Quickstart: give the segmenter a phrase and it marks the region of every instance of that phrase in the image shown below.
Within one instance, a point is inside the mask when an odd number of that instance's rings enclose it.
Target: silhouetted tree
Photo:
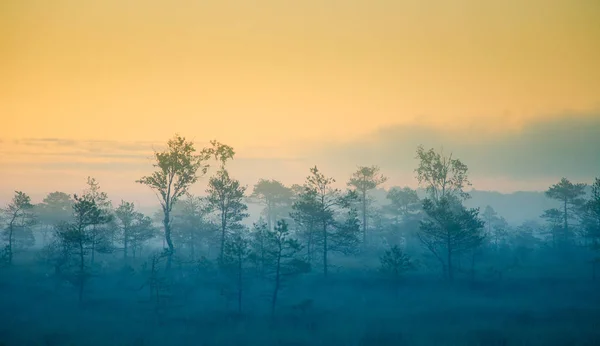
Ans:
[[[94,264],[96,252],[104,253],[108,253],[113,250],[114,230],[116,227],[107,225],[115,219],[112,210],[112,202],[110,201],[106,192],[101,192],[99,184],[94,178],[88,176],[87,183],[88,187],[84,192],[84,197],[94,201],[98,209],[104,214],[104,218],[102,224],[92,224],[89,232],[90,240],[91,263]]]
[[[316,195],[316,190],[308,190],[303,187],[298,189],[296,184],[296,194],[290,215],[294,222],[300,236],[305,244],[306,255],[305,258],[311,265],[315,259],[315,252],[317,247],[318,237],[317,237],[319,217],[319,206]]]
[[[498,249],[502,242],[506,239],[507,233],[506,229],[507,229],[508,224],[504,218],[498,215],[496,211],[492,207],[488,205],[484,210],[484,211],[481,215],[485,225],[486,238],[492,242],[495,249],[498,250]]]
[[[294,208],[300,215],[295,215],[295,219],[314,220],[315,226],[320,228],[319,237],[319,241],[322,248],[323,271],[325,276],[327,276],[329,264],[328,259],[328,255],[330,251],[342,251],[347,253],[357,243],[357,232],[360,232],[360,227],[356,220],[344,220],[345,223],[341,224],[337,222],[335,216],[341,211],[350,209],[351,202],[357,199],[356,192],[350,191],[345,195],[338,189],[331,187],[335,180],[324,176],[316,166],[310,169],[312,174],[307,177],[304,187],[304,191],[295,203]],[[352,215],[356,216],[356,212]]]
[[[569,220],[573,218],[578,208],[585,202],[582,198],[585,194],[585,190],[586,184],[573,184],[567,178],[562,178],[559,183],[552,185],[545,193],[547,197],[559,201],[561,204],[561,208],[552,212],[553,215],[558,211],[562,218],[562,228],[559,236],[559,240],[563,246],[572,239],[574,234],[570,229]]]
[[[417,238],[415,233],[410,230],[417,228],[412,225],[418,225],[419,213],[421,209],[421,202],[415,190],[408,187],[400,188],[394,187],[387,193],[386,198],[390,203],[382,207],[384,213],[391,216],[393,221],[392,226],[392,234],[390,234],[390,243],[404,243],[405,247],[409,247],[408,240]]]
[[[585,230],[585,234],[589,241],[592,249],[596,251],[600,251],[600,178],[596,178],[591,187],[591,196],[585,203],[583,206],[583,223]],[[596,279],[596,275],[598,264],[600,264],[600,256],[596,255],[594,259],[592,259],[593,269],[593,278]]]
[[[359,166],[356,172],[354,172],[347,185],[355,189],[359,196],[361,205],[362,226],[363,238],[363,243],[367,244],[367,232],[368,226],[367,224],[368,220],[367,213],[368,197],[367,193],[387,181],[388,178],[379,173],[380,169],[376,166],[367,167],[363,166]]]
[[[57,191],[48,194],[40,204],[36,205],[35,211],[38,219],[42,227],[43,245],[46,245],[48,240],[48,233],[56,226],[61,223],[71,220],[73,213],[72,207],[74,202],[71,196],[66,193]]]
[[[299,254],[302,249],[301,245],[297,240],[290,237],[288,226],[284,220],[279,220],[273,231],[266,231],[264,248],[253,250],[265,251],[265,265],[274,285],[271,302],[271,313],[274,315],[279,292],[284,282],[289,278],[293,276],[310,271],[310,264],[300,259]]]
[[[238,314],[242,314],[242,308],[244,285],[244,278],[245,264],[248,259],[251,252],[250,242],[242,228],[239,228],[228,236],[221,255],[219,261],[221,268],[234,277],[236,282],[237,303],[238,307]]]
[[[158,232],[154,226],[152,220],[148,217],[137,211],[136,211],[134,203],[131,202],[121,201],[121,203],[115,211],[116,220],[116,224],[118,228],[118,238],[123,247],[123,256],[126,260],[130,252],[134,258],[139,254],[142,244],[156,236]]]
[[[258,183],[255,184],[252,194],[250,195],[251,199],[258,200],[265,207],[264,211],[264,215],[266,219],[269,230],[273,230],[274,220],[284,217],[288,208],[291,207],[293,191],[289,188],[285,186],[280,182],[276,180],[268,180],[260,179]]]
[[[214,235],[218,232],[217,225],[209,221],[208,217],[210,213],[210,206],[208,200],[202,197],[197,197],[189,194],[173,211],[174,224],[173,229],[173,236],[178,243],[187,248],[191,260],[194,261],[196,259],[198,252],[203,245],[211,246]]]
[[[428,193],[428,198],[423,200],[423,209],[427,216],[425,220],[421,221],[419,236],[420,240],[426,247],[440,262],[449,280],[454,280],[453,256],[473,249],[481,245],[484,238],[483,230],[484,222],[478,218],[479,209],[468,209],[463,206],[462,200],[469,198],[469,194],[463,191],[464,187],[470,185],[467,174],[468,167],[459,160],[452,158],[452,153],[448,157],[433,150],[426,151],[420,145],[417,150],[417,157],[420,161],[416,172],[419,183],[424,184]]]
[[[64,223],[57,227],[57,236],[62,243],[60,256],[66,256],[61,263],[66,265],[70,272],[68,276],[70,280],[78,289],[80,302],[82,301],[85,285],[91,276],[90,270],[87,268],[85,257],[93,245],[93,232],[89,229],[95,225],[101,225],[109,221],[109,216],[96,204],[96,200],[91,195],[85,195],[81,197],[74,195],[75,202],[73,206],[74,212],[74,220],[68,223]]]
[[[7,224],[3,233],[6,243],[4,250],[4,258],[9,266],[12,264],[15,247],[29,247],[34,245],[34,240],[31,228],[35,223],[34,215],[32,212],[33,208],[30,197],[21,191],[15,191],[15,194],[7,207],[3,210]]]
[[[231,179],[226,169],[223,166],[209,181],[209,185],[206,191],[208,194],[207,200],[212,210],[215,211],[218,217],[221,236],[220,237],[220,250],[219,259],[223,260],[226,240],[228,233],[241,227],[240,223],[244,218],[248,216],[247,212],[247,205],[243,203],[246,187],[240,185],[239,180]]]
[[[392,280],[396,289],[400,281],[403,276],[407,271],[414,270],[416,266],[409,256],[402,251],[397,245],[393,245],[390,249],[385,251],[385,252],[380,258],[380,270],[384,275],[389,276]]]
[[[253,224],[250,234],[250,245],[252,249],[252,253],[250,255],[250,259],[255,265],[259,275],[263,277],[266,273],[266,269],[268,264],[268,255],[267,251],[268,249],[267,238],[269,233],[269,229],[267,224],[261,216],[258,221]]]
[[[203,163],[213,156],[223,163],[234,156],[233,148],[211,140],[212,148],[205,148],[198,155],[193,144],[177,134],[167,142],[167,150],[160,152],[155,151],[154,156],[156,162],[153,166],[158,169],[150,176],[145,176],[135,182],[151,187],[156,193],[161,205],[163,213],[163,222],[165,238],[169,250],[167,264],[167,268],[170,268],[172,255],[174,251],[174,246],[171,237],[171,223],[170,214],[174,206],[181,197],[186,194],[190,186],[198,180],[198,170],[202,175],[207,172],[209,165]]]

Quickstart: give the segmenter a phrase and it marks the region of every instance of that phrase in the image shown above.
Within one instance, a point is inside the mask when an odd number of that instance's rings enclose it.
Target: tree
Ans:
[[[417,157],[420,161],[416,170],[418,182],[425,186],[429,196],[423,200],[423,209],[428,217],[420,222],[419,238],[424,245],[440,262],[449,280],[453,280],[453,256],[478,247],[484,239],[483,230],[484,222],[478,218],[479,209],[466,209],[461,202],[470,196],[462,189],[470,184],[467,173],[468,167],[459,160],[436,152],[432,149],[426,151],[420,145],[417,150]]]
[[[252,249],[252,253],[250,255],[250,259],[255,265],[257,269],[259,275],[263,276],[265,275],[268,261],[267,246],[267,240],[269,229],[267,224],[261,216],[258,221],[253,223],[251,232],[250,233],[250,245]]]
[[[224,244],[222,254],[219,259],[219,262],[222,268],[228,273],[232,274],[236,281],[238,310],[238,314],[241,314],[242,309],[244,273],[245,263],[250,254],[250,242],[247,238],[242,229],[237,229],[227,240]]]
[[[417,158],[419,161],[419,165],[416,171],[419,184],[425,185],[427,191],[430,199],[437,201],[448,196],[453,196],[461,200],[469,198],[469,194],[464,191],[464,188],[471,185],[468,179],[467,172],[469,168],[458,159],[452,158],[452,154],[446,156],[442,153],[436,152],[433,148],[426,151],[422,145],[417,148]]]
[[[57,236],[62,244],[62,250],[60,254],[64,259],[60,263],[68,266],[71,272],[69,276],[71,282],[78,287],[79,297],[80,303],[83,299],[84,287],[91,276],[86,263],[85,257],[88,252],[93,246],[93,235],[90,230],[91,226],[104,224],[110,220],[109,216],[96,204],[96,200],[91,195],[87,194],[80,197],[74,195],[75,202],[73,206],[75,218],[72,222],[64,223],[57,227]],[[62,271],[59,267],[57,271]]]
[[[306,190],[303,186],[300,190],[296,188],[296,196],[292,206],[292,211],[290,215],[294,222],[305,244],[306,254],[305,258],[307,262],[312,264],[314,260],[314,253],[317,247],[317,228],[319,220],[319,207],[316,194],[316,190]]]
[[[310,264],[300,259],[299,254],[302,249],[301,245],[296,239],[292,239],[289,234],[288,224],[283,220],[279,220],[273,230],[267,230],[265,240],[264,248],[255,249],[254,251],[263,251],[266,249],[265,263],[274,285],[271,300],[271,313],[274,315],[279,292],[284,282],[291,277],[306,272],[310,271]]]
[[[155,227],[151,218],[139,212],[135,212],[133,225],[129,232],[129,247],[132,251],[132,257],[141,256],[142,249],[145,243],[159,235],[159,230]]]
[[[69,221],[72,217],[73,211],[72,207],[73,205],[73,199],[69,194],[57,191],[48,194],[41,203],[36,206],[36,212],[39,221],[44,227],[42,229],[44,246],[46,244],[48,232],[55,226],[63,222]]]
[[[100,210],[103,215],[101,224],[95,224],[91,225],[90,235],[91,253],[91,263],[95,263],[95,256],[96,252],[102,252],[107,253],[112,251],[114,236],[114,227],[103,227],[114,220],[112,212],[112,202],[110,201],[106,192],[101,192],[99,184],[94,178],[88,176],[87,181],[88,188],[84,192],[84,197],[95,202],[96,207]]]
[[[484,210],[482,217],[485,223],[486,236],[488,239],[493,241],[494,246],[496,250],[499,248],[501,242],[505,239],[507,235],[506,230],[508,224],[504,218],[498,215],[496,211],[492,207],[488,205]]]
[[[408,248],[408,240],[416,239],[414,232],[410,232],[411,229],[415,229],[418,224],[418,220],[417,217],[420,211],[421,205],[420,200],[417,194],[416,190],[407,187],[401,188],[395,187],[390,189],[386,196],[390,203],[383,206],[383,212],[388,215],[392,215],[393,221],[391,240],[398,241],[398,235]]]
[[[423,208],[428,217],[421,222],[419,237],[422,242],[426,247],[440,262],[449,280],[452,281],[454,277],[453,258],[456,255],[478,247],[484,240],[483,230],[484,222],[478,218],[478,209],[468,209],[463,206],[447,198],[444,198],[438,202],[428,199],[424,201]]]
[[[193,143],[177,134],[167,142],[167,150],[160,152],[155,151],[154,158],[156,162],[153,166],[157,169],[151,176],[145,176],[135,182],[149,186],[156,193],[162,208],[165,239],[168,246],[168,253],[167,268],[170,268],[172,254],[175,250],[171,237],[171,223],[170,214],[174,206],[180,198],[186,194],[190,186],[198,180],[198,170],[204,176],[210,166],[204,163],[212,156],[223,162],[233,157],[234,153],[233,149],[216,141],[211,141],[212,148],[205,148],[198,155]]]
[[[222,260],[224,255],[226,239],[229,232],[241,228],[240,222],[247,216],[247,205],[243,203],[246,187],[240,185],[239,181],[231,178],[226,170],[223,166],[209,181],[209,185],[206,191],[208,194],[207,200],[211,209],[217,213],[219,220],[220,231],[221,235],[220,240],[220,252],[219,259]]]
[[[600,251],[600,178],[596,178],[594,183],[591,187],[591,195],[588,201],[584,205],[584,224],[586,229],[586,233],[592,241],[592,246]]]
[[[30,227],[35,223],[35,219],[33,213],[31,212],[33,208],[30,197],[21,191],[15,191],[15,195],[13,196],[12,200],[4,210],[7,221],[7,226],[4,232],[4,236],[7,242],[4,250],[6,262],[10,265],[12,264],[16,237],[26,246],[33,246],[33,235]]]
[[[349,187],[353,187],[358,193],[360,197],[360,201],[362,209],[362,220],[363,242],[365,245],[367,241],[367,210],[368,198],[367,193],[387,181],[387,178],[379,173],[379,167],[375,166],[368,167],[360,166],[356,172],[355,171],[347,184]]]
[[[314,221],[315,228],[320,228],[320,232],[315,234],[320,236],[318,240],[322,248],[323,274],[327,276],[329,267],[328,256],[329,252],[333,250],[348,253],[349,251],[356,242],[357,237],[356,231],[361,232],[359,227],[357,231],[354,227],[358,225],[357,220],[347,220],[347,223],[341,224],[335,218],[336,214],[341,211],[350,209],[351,202],[356,200],[358,195],[353,191],[349,191],[345,195],[338,189],[332,187],[335,179],[325,177],[316,166],[311,169],[311,174],[306,179],[304,190],[294,204],[295,215],[295,219],[304,220],[310,220]],[[352,215],[356,216],[356,212]]]
[[[592,249],[596,251],[600,251],[600,178],[596,178],[591,187],[591,195],[590,197],[583,206],[583,222],[586,237],[590,240]],[[597,268],[600,261],[600,256],[596,256],[592,261],[593,267],[593,277],[595,281]]]
[[[268,229],[273,231],[274,221],[275,219],[283,217],[285,214],[285,209],[291,205],[292,201],[293,191],[277,180],[268,180],[260,179],[258,183],[255,184],[253,191],[250,197],[259,201],[265,207],[264,214],[266,218]]]
[[[396,287],[405,272],[415,269],[415,265],[409,256],[402,251],[397,245],[393,245],[389,250],[386,250],[384,254],[380,258],[380,271],[385,275],[390,277],[393,281]]]
[[[173,235],[176,241],[186,248],[192,261],[195,260],[199,248],[204,245],[210,245],[208,241],[216,232],[216,225],[207,219],[210,209],[207,199],[188,194],[186,199],[182,200],[180,205],[176,206],[173,212],[174,225],[173,230]]]
[[[135,204],[131,202],[121,201],[119,207],[115,210],[115,214],[119,231],[119,239],[123,247],[123,256],[126,260],[131,250],[131,252],[134,259],[139,252],[143,243],[157,235],[157,231],[153,225],[152,219],[135,210]]]
[[[546,197],[559,201],[561,204],[561,209],[556,209],[561,213],[562,219],[562,228],[560,236],[560,242],[564,245],[573,235],[569,228],[569,221],[584,202],[582,198],[585,194],[585,190],[586,184],[573,184],[567,178],[562,178],[559,183],[552,185],[545,193]]]

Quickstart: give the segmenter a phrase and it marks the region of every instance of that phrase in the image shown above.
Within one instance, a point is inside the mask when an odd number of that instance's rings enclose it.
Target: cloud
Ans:
[[[277,179],[287,184],[302,183],[309,173],[309,168],[317,165],[325,175],[336,178],[341,188],[358,165],[379,165],[392,184],[416,186],[414,170],[417,165],[415,154],[417,146],[422,144],[427,148],[444,149],[468,165],[474,188],[503,191],[526,190],[542,190],[563,176],[575,181],[589,182],[600,174],[600,112],[593,114],[567,114],[530,124],[518,131],[501,133],[490,131],[473,130],[465,132],[456,132],[419,125],[385,127],[365,137],[343,143],[336,142],[304,143],[304,149],[292,155],[283,155],[274,147],[256,147],[240,150],[235,159],[227,164],[233,176],[250,187],[260,179]],[[72,190],[72,185],[61,185],[67,171],[74,179],[83,181],[87,175],[102,177],[108,185],[122,191],[135,188],[132,181],[152,171],[152,153],[154,148],[160,149],[165,143],[126,141],[79,141],[54,138],[41,138],[0,142],[0,176],[18,186],[30,185],[32,180],[43,180],[45,185]]]
[[[344,171],[353,170],[358,165],[378,165],[391,174],[407,174],[412,173],[417,164],[415,156],[417,146],[421,144],[427,148],[442,149],[460,159],[469,167],[472,177],[518,180],[554,179],[564,176],[574,180],[589,180],[600,175],[600,112],[590,114],[565,114],[527,125],[519,131],[491,134],[478,131],[464,132],[451,132],[438,130],[424,126],[399,126],[384,128],[371,135],[358,140],[341,144],[330,144],[326,147],[314,147],[310,149],[314,158]]]

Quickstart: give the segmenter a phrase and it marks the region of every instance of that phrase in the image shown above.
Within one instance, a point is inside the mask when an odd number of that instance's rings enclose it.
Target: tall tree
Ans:
[[[119,206],[115,211],[117,223],[119,239],[123,247],[123,256],[126,260],[131,250],[135,258],[136,250],[139,250],[141,243],[152,238],[156,233],[156,231],[152,225],[152,220],[148,217],[137,211],[133,202],[127,202],[122,200]]]
[[[72,222],[60,224],[57,228],[57,235],[62,245],[63,250],[60,255],[66,257],[59,263],[68,265],[70,281],[74,283],[78,290],[80,303],[83,299],[84,287],[90,277],[90,271],[86,263],[85,257],[93,245],[93,235],[89,227],[106,223],[110,220],[108,215],[96,204],[96,200],[90,195],[84,195],[81,197],[74,195],[75,202],[73,206],[75,218]]]
[[[284,217],[286,209],[290,207],[292,202],[293,191],[277,180],[270,180],[260,179],[255,185],[252,193],[250,197],[259,201],[265,208],[264,212],[269,230],[273,230],[275,219]]]
[[[246,263],[251,253],[250,242],[243,228],[238,228],[229,236],[224,244],[223,250],[219,261],[221,268],[233,276],[235,280],[238,310],[238,314],[242,314],[242,306],[244,286],[244,275]]]
[[[91,263],[95,263],[95,256],[96,252],[111,252],[112,250],[114,237],[114,227],[107,227],[114,219],[112,208],[112,204],[106,192],[101,192],[99,183],[93,178],[88,176],[87,181],[88,188],[84,192],[84,196],[85,198],[93,201],[98,209],[103,214],[102,223],[91,225],[90,235],[91,249]]]
[[[360,197],[362,222],[363,244],[367,244],[367,234],[368,224],[367,226],[368,219],[367,214],[368,196],[368,192],[376,188],[387,181],[387,177],[383,176],[380,172],[379,167],[375,166],[368,167],[364,166],[360,166],[347,183],[348,186],[355,189]]]
[[[175,251],[171,236],[171,224],[170,213],[177,202],[198,179],[198,172],[204,175],[210,166],[205,162],[213,156],[223,163],[234,156],[233,148],[211,140],[212,148],[205,148],[198,155],[193,143],[177,134],[167,142],[167,149],[161,152],[155,151],[154,155],[156,171],[152,175],[143,177],[135,182],[149,186],[156,193],[162,208],[165,239],[168,246],[168,253],[167,268],[170,268],[172,255]]]
[[[310,264],[300,259],[299,254],[302,249],[301,245],[297,240],[290,237],[288,225],[284,220],[279,220],[273,231],[269,230],[266,233],[264,248],[253,251],[266,251],[265,262],[265,266],[274,285],[271,297],[271,313],[274,314],[280,290],[287,279],[296,275],[310,271]]]
[[[207,200],[211,208],[218,216],[221,236],[220,239],[220,250],[219,259],[223,260],[226,240],[228,233],[241,227],[240,222],[248,216],[247,211],[247,205],[243,202],[246,186],[241,186],[239,181],[231,178],[227,170],[223,166],[209,181],[208,187],[206,191],[208,195]]]
[[[208,220],[210,209],[207,198],[199,197],[188,194],[174,210],[173,214],[174,218],[173,236],[182,246],[186,247],[189,255],[192,261],[196,259],[199,248],[203,245],[210,245],[212,238],[216,232],[216,225]]]
[[[559,201],[561,204],[560,212],[562,217],[562,229],[561,240],[568,241],[573,235],[570,229],[569,220],[573,219],[574,215],[584,202],[582,198],[585,194],[585,190],[586,184],[573,184],[567,178],[562,178],[559,183],[552,185],[544,194],[549,198]]]
[[[386,199],[389,200],[389,204],[383,206],[383,212],[386,214],[391,216],[393,221],[392,228],[393,233],[390,238],[396,242],[399,240],[404,242],[407,247],[409,238],[412,240],[416,238],[416,234],[409,230],[416,228],[411,225],[418,225],[418,220],[416,217],[420,213],[421,203],[416,190],[406,187],[402,188],[394,187],[387,192]]]
[[[299,185],[295,185],[295,196],[290,215],[293,220],[297,230],[305,245],[304,247],[306,252],[305,259],[312,264],[315,259],[315,252],[317,251],[318,241],[318,223],[320,218],[319,213],[319,206],[316,194],[316,190],[306,189],[303,187],[298,189]]]
[[[325,177],[316,166],[311,169],[311,174],[306,179],[304,187],[304,191],[295,203],[294,209],[304,214],[303,219],[307,219],[312,218],[315,222],[315,226],[319,228],[319,239],[322,250],[323,272],[326,277],[328,273],[329,263],[328,256],[330,251],[334,250],[343,252],[347,252],[353,248],[356,243],[356,231],[360,231],[360,228],[353,228],[357,225],[357,220],[348,219],[346,223],[341,223],[336,220],[336,214],[350,209],[351,202],[356,200],[358,195],[353,191],[349,191],[345,194],[340,190],[332,186],[336,179]],[[348,214],[356,218],[356,213]],[[310,213],[308,216],[304,213]]]
[[[455,255],[462,254],[479,246],[485,238],[483,232],[484,223],[478,216],[478,209],[468,209],[448,198],[443,198],[438,202],[428,199],[424,201],[423,208],[429,219],[422,220],[419,235],[420,239],[427,248],[440,262],[448,279],[452,281],[454,277],[454,268],[453,259]]]
[[[35,223],[34,215],[32,212],[33,208],[30,197],[21,191],[15,191],[15,194],[10,202],[4,211],[7,221],[7,226],[4,233],[7,243],[5,247],[5,257],[6,261],[9,265],[12,264],[15,244],[15,237],[22,239],[29,238],[29,241],[24,243],[31,245],[32,232],[30,227]]]
[[[600,178],[596,178],[594,183],[591,187],[591,194],[590,198],[586,202],[584,206],[584,223],[586,230],[586,234],[591,238],[593,246],[599,250],[600,250]]]
[[[461,202],[470,197],[463,189],[471,183],[468,181],[467,166],[458,159],[452,158],[452,154],[446,156],[431,149],[426,151],[420,145],[417,150],[417,157],[420,161],[416,170],[418,182],[425,187],[429,196],[423,200],[423,210],[427,215],[427,219],[421,221],[419,236],[420,240],[425,246],[440,262],[448,279],[453,281],[453,256],[478,247],[484,239],[483,229],[484,223],[478,217],[479,209],[467,209]]]
[[[503,217],[499,216],[495,210],[491,206],[487,205],[482,214],[482,217],[485,223],[486,236],[489,240],[493,242],[494,247],[497,249],[502,241],[506,238],[507,234],[506,230],[508,226],[507,221]]]
[[[583,210],[583,222],[586,236],[590,240],[592,249],[596,251],[600,251],[600,178],[596,178],[591,187],[591,195],[584,205]],[[600,256],[596,256],[592,261],[593,265],[593,277],[595,280],[597,268],[600,263]]]

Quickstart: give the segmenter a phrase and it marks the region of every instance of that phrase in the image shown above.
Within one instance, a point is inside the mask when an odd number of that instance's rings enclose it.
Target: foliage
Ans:
[[[247,187],[241,186],[239,181],[231,178],[228,172],[225,168],[221,168],[214,176],[210,178],[208,187],[206,191],[208,195],[207,200],[211,210],[217,214],[220,231],[220,253],[219,258],[223,259],[228,233],[235,230],[238,230],[241,226],[240,222],[248,216],[247,211],[247,206],[244,202],[244,194]]]
[[[380,261],[380,271],[384,274],[388,275],[397,280],[407,271],[415,269],[415,265],[409,256],[402,251],[397,245],[393,245],[390,249],[385,251],[385,253],[381,256]]]
[[[368,218],[367,216],[368,212],[368,205],[369,203],[367,193],[387,181],[387,177],[380,174],[380,168],[377,166],[365,167],[367,166],[360,166],[353,174],[347,184],[348,187],[354,188],[357,193],[361,205],[362,221],[363,243],[366,244],[367,240]]]
[[[263,212],[266,218],[268,227],[271,231],[273,228],[275,219],[281,218],[285,217],[292,203],[293,191],[277,180],[270,180],[260,179],[254,186],[253,191],[250,197],[253,200],[258,200],[265,208]]]
[[[417,159],[419,159],[419,165],[416,170],[418,182],[425,186],[430,198],[437,201],[445,197],[453,196],[460,199],[466,199],[470,197],[464,190],[464,188],[471,185],[467,175],[468,167],[458,159],[453,158],[451,153],[448,157],[442,153],[436,152],[433,148],[426,151],[422,145],[417,148]]]
[[[7,223],[6,227],[2,235],[6,243],[2,256],[8,265],[12,265],[14,251],[33,246],[34,242],[33,234],[31,228],[36,222],[33,212],[33,206],[31,203],[31,199],[28,195],[21,191],[16,191],[10,203],[3,210]]]
[[[207,172],[209,165],[205,163],[212,157],[224,164],[227,160],[232,159],[235,153],[232,148],[216,141],[211,141],[212,147],[203,149],[197,154],[193,143],[177,134],[167,142],[167,149],[161,152],[155,151],[154,156],[155,162],[153,166],[157,169],[149,176],[145,176],[135,182],[148,186],[156,193],[162,208],[164,218],[163,222],[165,237],[170,253],[174,253],[174,246],[171,237],[171,225],[170,214],[178,200],[187,193],[189,189],[198,179],[198,170],[202,175]],[[171,263],[169,259],[167,266]]]

